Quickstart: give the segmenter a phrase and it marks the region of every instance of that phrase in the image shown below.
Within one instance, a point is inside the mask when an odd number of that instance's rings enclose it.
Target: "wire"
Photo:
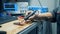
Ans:
[[[42,9],[43,7],[41,3],[40,0],[38,0],[38,1],[40,5]]]

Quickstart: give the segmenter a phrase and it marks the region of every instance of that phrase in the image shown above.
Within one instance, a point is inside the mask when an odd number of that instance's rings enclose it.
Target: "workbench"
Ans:
[[[1,25],[2,27],[0,29],[0,31],[6,31],[7,33],[5,34],[26,34],[30,31],[37,27],[37,23],[33,22],[34,23],[28,23],[22,26],[20,25],[14,25],[13,23],[19,22],[17,21],[19,20],[15,20]]]

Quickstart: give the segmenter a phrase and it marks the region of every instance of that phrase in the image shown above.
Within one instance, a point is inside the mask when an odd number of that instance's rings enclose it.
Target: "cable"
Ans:
[[[39,4],[40,4],[41,8],[43,8],[41,3],[40,0],[38,0]]]

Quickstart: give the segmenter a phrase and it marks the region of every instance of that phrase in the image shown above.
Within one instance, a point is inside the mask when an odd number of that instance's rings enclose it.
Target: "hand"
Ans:
[[[35,20],[40,21],[45,19],[47,18],[43,16],[38,14],[36,14],[34,15],[29,18],[29,20],[34,21]]]
[[[34,15],[30,17],[29,16],[29,20],[33,21],[36,20],[41,20],[41,17],[43,17],[38,14],[36,14]],[[28,15],[32,13],[33,12],[27,12],[26,15]]]

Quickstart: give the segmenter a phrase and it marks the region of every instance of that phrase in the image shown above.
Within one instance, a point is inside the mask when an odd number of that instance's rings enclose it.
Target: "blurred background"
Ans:
[[[39,10],[36,12],[40,13],[38,12],[44,13],[50,11],[48,12],[52,12],[54,8],[58,7],[59,5],[60,7],[60,0],[0,0],[0,24],[4,24],[6,22],[11,21],[17,19],[17,16],[26,16],[26,12],[30,11],[33,12],[35,10]],[[53,34],[57,34],[57,23],[43,23],[43,34],[49,34],[47,33]],[[37,32],[40,34],[41,34],[42,30],[41,32]],[[46,22],[48,21],[44,21],[42,22]],[[48,28],[48,32],[47,30]],[[49,28],[50,28],[50,29],[49,30]],[[44,30],[45,30],[45,31],[44,32]],[[46,31],[47,31],[47,32],[46,33]]]

